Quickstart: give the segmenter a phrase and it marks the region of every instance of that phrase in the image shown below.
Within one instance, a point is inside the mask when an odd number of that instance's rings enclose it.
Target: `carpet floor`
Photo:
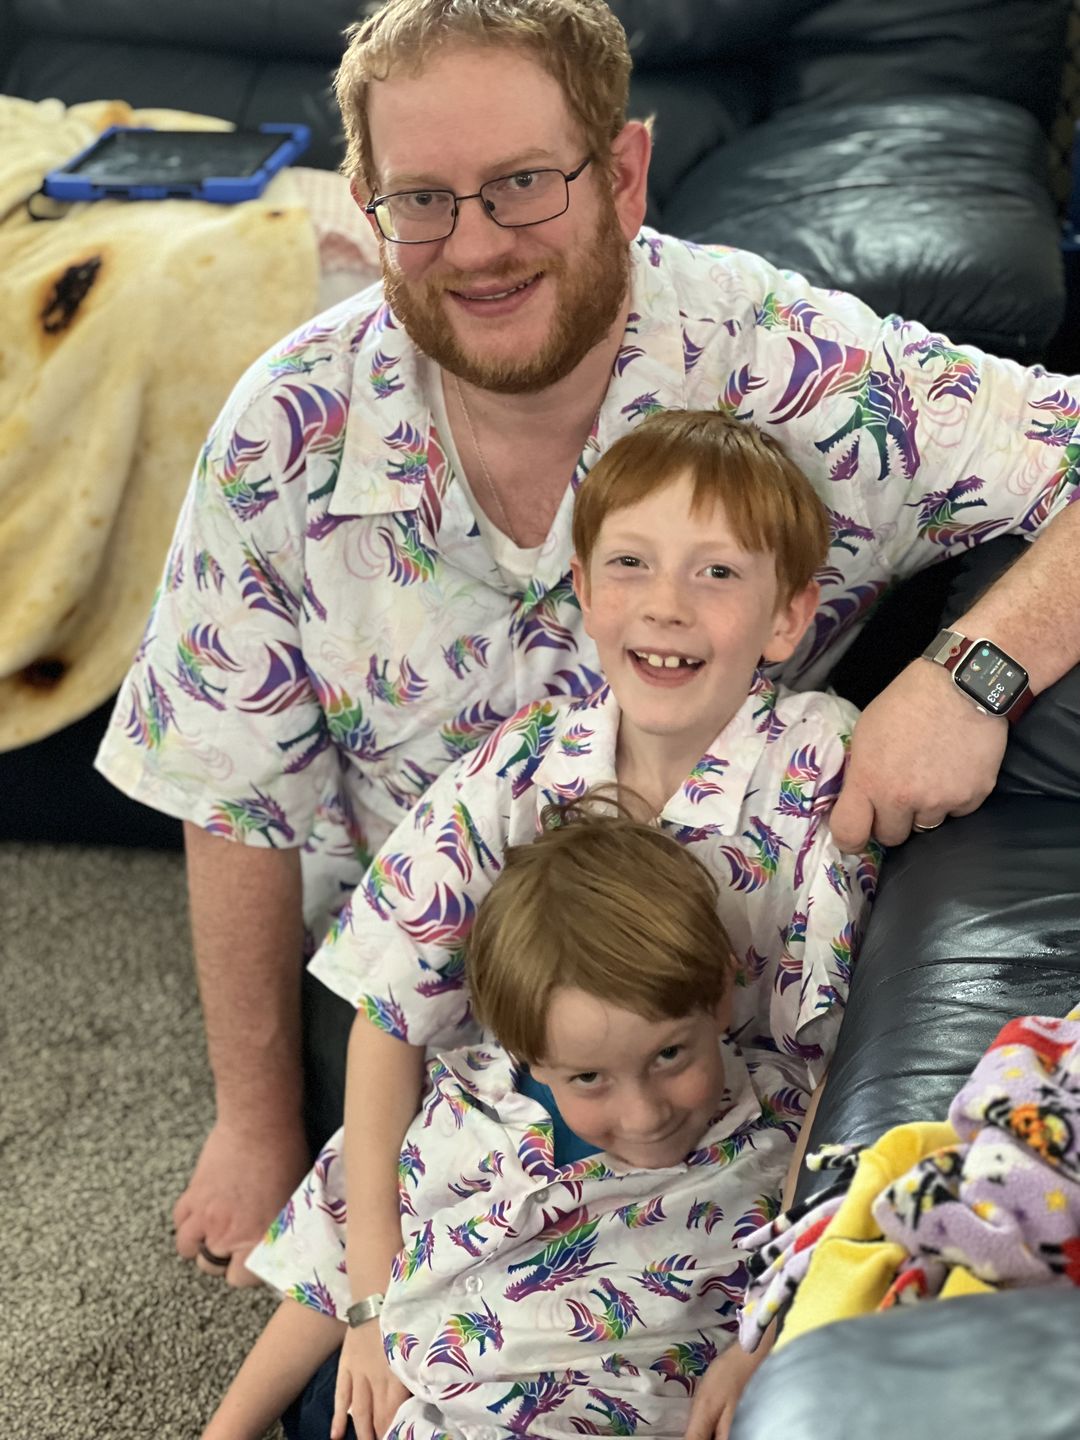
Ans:
[[[231,1291],[178,1259],[172,1247],[170,1213],[212,1118],[212,1097],[187,929],[182,859],[175,854],[0,844],[0,1292],[0,1435],[18,1440],[124,1440],[131,1436],[195,1440],[244,1354],[275,1305],[264,1290]]]

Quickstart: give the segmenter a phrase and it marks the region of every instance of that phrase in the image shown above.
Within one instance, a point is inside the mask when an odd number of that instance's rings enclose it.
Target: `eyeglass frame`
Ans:
[[[521,169],[487,180],[476,193],[457,195],[442,186],[400,191],[374,196],[362,207],[363,213],[373,216],[380,233],[388,243],[408,245],[440,243],[454,233],[458,221],[461,203],[474,198],[481,201],[484,212],[493,223],[504,229],[526,228],[547,222],[566,213],[570,202],[570,184],[579,177],[595,157],[589,153],[577,168],[568,173],[551,166]],[[522,174],[535,174],[556,172],[564,179],[566,202],[562,209],[540,220],[507,224],[498,220],[483,197],[482,191],[489,186]],[[425,240],[405,240],[386,235],[377,212],[378,207],[397,197],[418,194],[449,194],[454,206],[451,226],[445,235]]]

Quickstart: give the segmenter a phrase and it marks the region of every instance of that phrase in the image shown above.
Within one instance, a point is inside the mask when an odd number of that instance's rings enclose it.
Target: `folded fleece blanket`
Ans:
[[[140,638],[186,486],[206,431],[244,368],[315,310],[317,280],[316,237],[287,170],[276,177],[260,199],[229,207],[179,200],[146,202],[105,201],[67,206],[54,221],[33,222],[25,206],[46,171],[65,162],[110,124],[146,124],[172,128],[229,128],[221,121],[173,112],[133,110],[118,101],[73,106],[0,97],[0,558],[0,751],[34,742],[91,712],[117,689]]]
[[[1080,1006],[1063,1019],[1034,1016],[1013,1020],[1002,1029],[950,1106],[948,1123],[917,1123],[894,1127],[869,1147],[826,1147],[811,1163],[838,1176],[827,1189],[747,1237],[751,1277],[740,1319],[740,1343],[752,1351],[776,1316],[787,1314],[778,1346],[819,1325],[900,1304],[1029,1285],[1080,1285]]]

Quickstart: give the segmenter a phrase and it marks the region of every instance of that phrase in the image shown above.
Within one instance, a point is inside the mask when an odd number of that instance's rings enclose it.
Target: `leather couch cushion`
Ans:
[[[234,52],[238,55],[280,56],[291,60],[305,57],[333,61],[341,54],[343,30],[362,16],[363,0],[312,0],[308,3],[286,3],[276,0],[136,0],[10,0],[18,24],[28,32],[54,35],[65,41],[75,38],[180,46],[198,50]]]
[[[847,1009],[810,1142],[870,1142],[894,1125],[914,1120],[944,1118],[951,1100],[1001,1026],[1019,1013],[1063,1014],[1080,999],[1080,802],[994,793],[978,812],[911,839],[888,854],[865,943],[854,973]],[[804,1170],[798,1193],[812,1193],[822,1182]]]
[[[928,97],[779,114],[753,127],[733,144],[710,153],[682,179],[664,206],[663,227],[672,233],[751,250],[804,275],[812,282],[854,292],[882,314],[893,310],[915,320],[926,317],[953,339],[1021,359],[1038,352],[1056,330],[1064,299],[1056,218],[1045,187],[1046,140],[1031,116],[1013,105],[985,98]]]
[[[341,159],[340,120],[330,91],[334,65],[312,60],[278,61],[257,59],[240,50],[228,53],[152,44],[127,44],[97,39],[67,40],[60,46],[41,36],[25,41],[3,81],[6,91],[34,101],[59,95],[68,104],[104,98],[122,98],[134,107],[169,108],[216,116],[239,125],[256,126],[263,122],[304,123],[312,129],[311,143],[300,163],[336,170]]]
[[[1069,0],[898,0],[815,0],[797,7],[783,44],[771,64],[776,107],[807,104],[827,106],[921,94],[928,96],[992,95],[1025,107],[1049,130],[1056,109]]]
[[[681,181],[710,153],[733,142],[740,143],[743,133],[763,115],[764,96],[760,79],[746,67],[726,66],[721,79],[704,69],[685,68],[676,78],[662,71],[645,70],[632,76],[628,112],[632,118],[654,117],[653,154],[649,177],[650,211],[646,222],[664,228],[665,209]]]

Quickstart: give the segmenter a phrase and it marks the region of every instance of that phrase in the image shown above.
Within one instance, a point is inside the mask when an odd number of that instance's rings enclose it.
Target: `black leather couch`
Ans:
[[[1005,355],[1036,360],[1059,325],[1064,300],[1054,212],[1044,180],[1045,129],[1056,101],[1067,0],[616,0],[635,52],[634,112],[658,115],[651,219],[671,232],[744,246],[805,274]],[[1038,701],[1013,735],[998,791],[977,814],[911,841],[889,856],[815,1137],[867,1141],[901,1120],[939,1116],[997,1027],[1018,1012],[1063,1012],[1080,993],[1080,675],[1072,673]],[[801,1338],[761,1367],[735,1423],[736,1440],[839,1440],[843,1437],[1006,1440],[1080,1436],[1080,1295],[1070,1291],[972,1299],[848,1322]],[[0,0],[0,87],[24,98],[116,98],[214,113],[237,121],[300,120],[314,128],[309,162],[333,167],[340,151],[328,83],[355,0]],[[176,826],[126,802],[88,770],[106,710],[46,742],[0,758],[0,836],[170,844]],[[876,629],[844,659],[841,688],[863,702],[934,632],[948,587],[953,614],[1013,544],[998,541],[972,560],[941,567],[886,602]]]
[[[671,234],[741,246],[823,284],[855,292],[883,313],[898,312],[998,354],[1037,360],[1060,323],[1065,302],[1055,214],[1046,185],[1046,134],[1059,92],[1067,0],[611,0],[630,37],[634,58],[633,109],[658,117],[650,220]],[[345,27],[371,6],[351,0],[0,0],[0,91],[30,99],[57,96],[68,102],[102,98],[201,111],[239,122],[298,121],[311,125],[314,139],[304,163],[335,167],[341,154],[337,113],[328,89]]]

